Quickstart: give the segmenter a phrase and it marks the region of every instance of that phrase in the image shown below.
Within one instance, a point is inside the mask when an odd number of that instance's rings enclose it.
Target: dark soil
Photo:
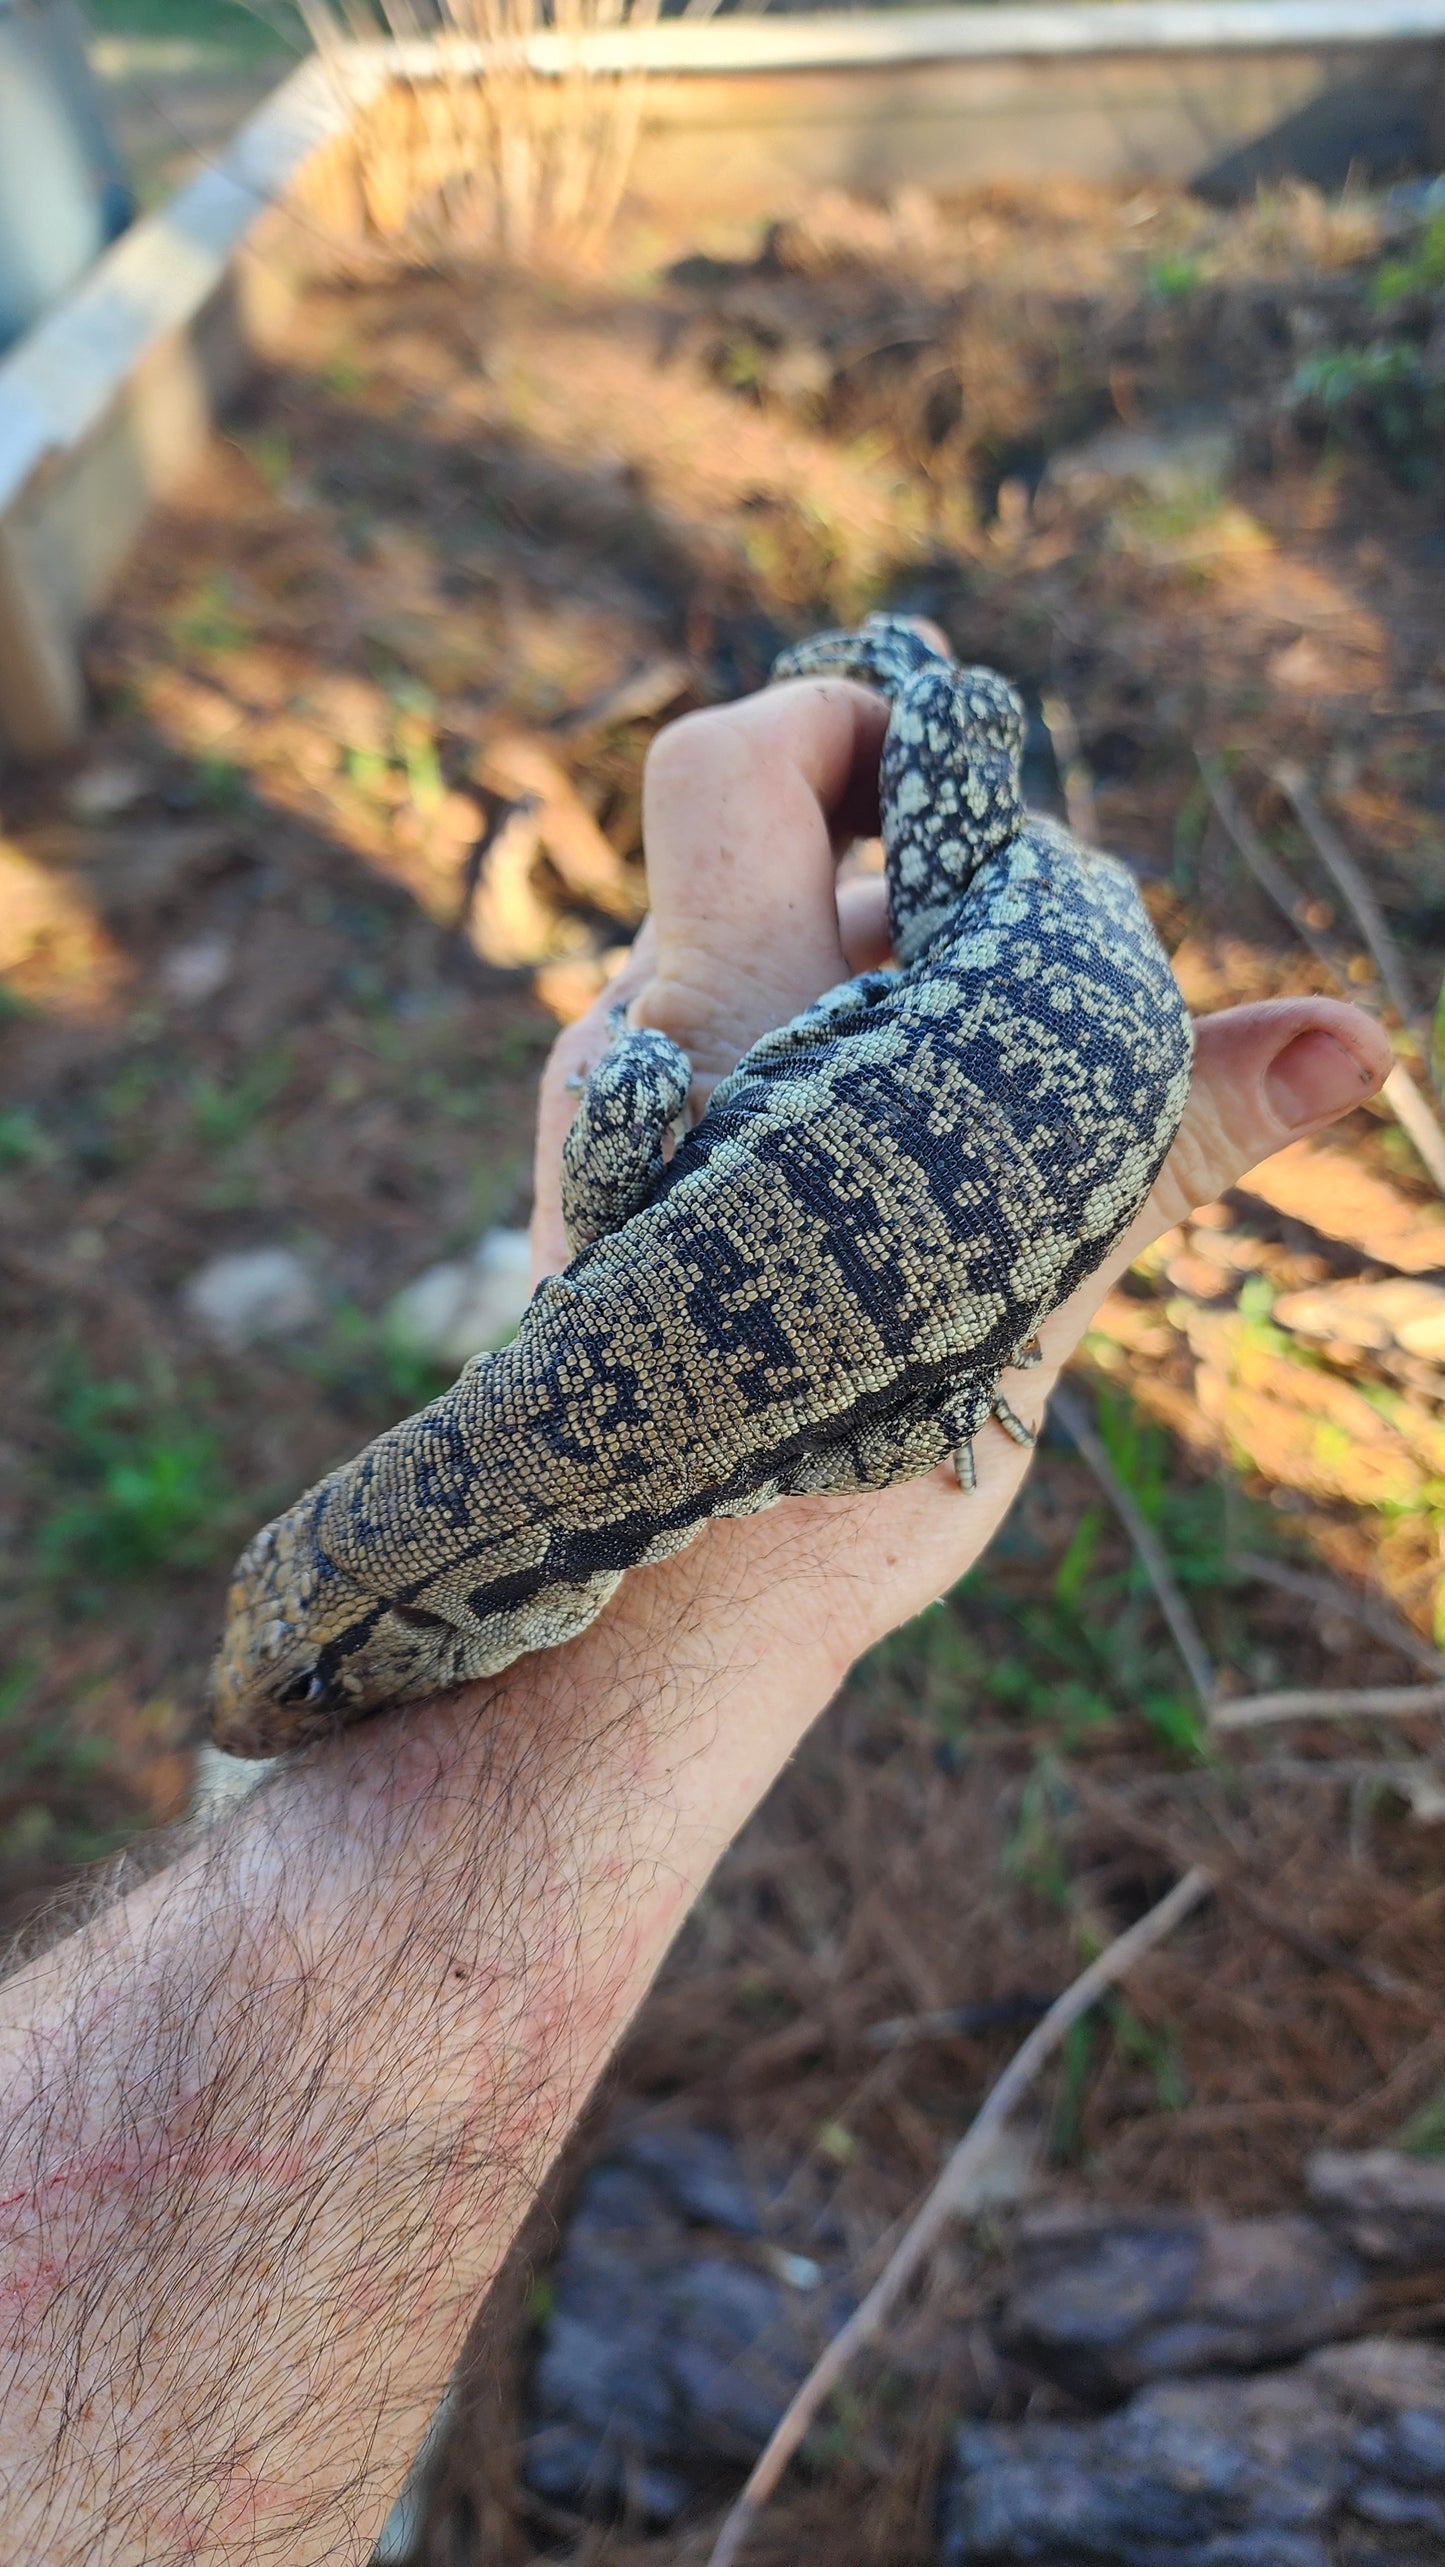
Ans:
[[[1372,972],[1270,778],[1282,755],[1303,764],[1391,918],[1426,1004],[1445,963],[1445,517],[1433,420],[1438,289],[1380,293],[1389,226],[1377,206],[1286,193],[1240,213],[1077,189],[875,209],[831,200],[762,239],[625,240],[601,281],[541,284],[469,269],[318,284],[269,378],[145,545],[92,646],[96,728],[73,767],[7,784],[1,857],[4,1654],[0,1851],[9,1917],[186,1799],[195,1713],[230,1556],[263,1515],[433,1387],[388,1344],[387,1299],[422,1268],[527,1212],[529,1102],[550,1032],[599,986],[639,904],[639,766],[658,719],[760,682],[781,640],[881,603],[927,611],[1029,694],[1036,790],[1092,780],[1100,837],[1135,859],[1192,1004],[1332,985],[1211,824],[1194,749],[1227,753],[1238,790],[1368,998]],[[1195,1857],[1216,1870],[1221,1892],[1066,2054],[1039,2099],[1057,2182],[1139,2201],[1292,2207],[1309,2147],[1390,2139],[1445,2082],[1440,1836],[1391,1776],[1408,1753],[1427,1772],[1433,1724],[1299,1724],[1212,1749],[1145,1581],[1084,1464],[1054,1434],[1009,1526],[965,1587],[861,1668],[690,1921],[568,2169],[623,2098],[663,2099],[807,2170],[831,2201],[861,2278],[1018,2041],[1017,2028],[878,2051],[868,2027],[897,2015],[1052,1988]],[[1159,1251],[1106,1312],[1079,1382],[1234,1688],[1416,1681],[1432,1647],[1445,1513],[1445,1370],[1289,1333],[1274,1297],[1372,1272],[1370,1235],[1339,1236],[1325,1168],[1316,1222],[1244,1193]],[[978,2386],[979,2265],[957,2249],[841,2408],[823,2460],[773,2507],[757,2560],[924,2561],[942,2442]],[[526,2560],[574,2537],[521,2498],[513,2468],[534,2274],[572,2180],[564,2168],[489,2313],[428,2536],[430,2560]],[[543,844],[508,945],[484,896],[517,737],[560,770],[612,845],[615,882],[587,896]],[[222,1249],[281,1244],[306,1258],[325,1316],[270,1348],[221,1355],[186,1315],[185,1280]],[[1432,1191],[1393,1123],[1359,1115],[1340,1146],[1424,1217]],[[578,2558],[701,2559],[706,2525],[578,2533]],[[1047,468],[1110,426],[1164,441],[1140,479]],[[1358,360],[1382,342],[1415,352],[1392,373]],[[1199,432],[1219,432],[1209,467],[1176,466]]]

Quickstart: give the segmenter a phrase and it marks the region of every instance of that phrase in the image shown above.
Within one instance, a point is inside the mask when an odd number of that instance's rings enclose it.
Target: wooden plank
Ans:
[[[907,182],[945,189],[1047,173],[1103,182],[1163,179],[1233,196],[1289,174],[1337,187],[1351,174],[1399,168],[1445,147],[1445,44],[1253,53],[903,62],[888,68],[735,73],[703,81],[659,80],[651,91],[631,184],[644,203],[720,213],[777,211],[809,188],[830,184],[885,194]]]
[[[1007,5],[975,5],[662,20],[650,26],[595,30],[576,39],[546,32],[528,39],[527,57],[536,69],[557,73],[573,68],[697,77],[728,73],[892,66],[909,62],[1264,51],[1315,46],[1382,45],[1445,37],[1445,0],[1056,0],[1056,5]],[[446,68],[450,76],[477,76],[485,65],[485,49],[475,42],[422,39],[395,46],[357,48],[358,66],[386,58],[406,78],[422,78]]]
[[[277,201],[308,158],[345,128],[347,112],[319,64],[296,72],[239,134],[227,155],[117,242],[76,289],[0,362],[0,742],[16,757],[45,757],[78,736],[84,720],[84,689],[76,650],[82,622],[108,592],[158,499],[177,486],[200,452],[217,410],[244,379],[292,293],[298,264],[292,226]]]

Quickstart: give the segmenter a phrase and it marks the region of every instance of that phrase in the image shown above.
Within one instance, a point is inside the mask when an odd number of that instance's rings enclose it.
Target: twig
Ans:
[[[1359,1592],[1344,1580],[1331,1578],[1252,1551],[1242,1550],[1231,1553],[1231,1565],[1247,1577],[1332,1612],[1348,1615],[1399,1654],[1407,1657],[1432,1674],[1445,1678],[1445,1658],[1422,1638],[1381,1596]]]
[[[1124,1526],[1149,1581],[1206,1716],[1212,1715],[1217,1693],[1217,1679],[1203,1639],[1169,1565],[1163,1546],[1115,1471],[1094,1428],[1072,1392],[1060,1385],[1051,1396],[1050,1407],[1100,1484]]]
[[[1272,769],[1273,779],[1290,802],[1301,825],[1348,908],[1373,959],[1390,1003],[1404,1026],[1415,1024],[1419,1011],[1400,951],[1363,873],[1314,798],[1302,770],[1286,761]]]
[[[1363,994],[1350,984],[1347,971],[1333,948],[1307,921],[1307,901],[1252,827],[1231,787],[1221,763],[1197,748],[1195,758],[1218,818],[1260,886],[1336,983],[1358,1002]],[[1395,1115],[1439,1191],[1445,1196],[1445,1131],[1403,1065],[1396,1062],[1380,1090],[1381,1099]]]
[[[1221,761],[1196,747],[1195,757],[1213,808],[1236,850],[1263,891],[1333,979],[1349,988],[1346,963],[1333,944],[1309,923],[1307,898],[1267,847],[1241,806]]]
[[[860,2348],[872,2341],[949,2219],[970,2210],[979,2173],[1001,2131],[1039,2071],[1072,2026],[1147,1951],[1163,1939],[1212,1889],[1211,1875],[1196,1866],[1160,1902],[1107,1947],[1058,1998],[1009,2063],[909,2225],[877,2281],[846,2325],[835,2335],[791,2401],[737,2501],[726,2516],[711,2553],[709,2567],[733,2567],[762,2507],[767,2503],[817,2413]]]
[[[1221,1898],[1232,1897],[1262,1928],[1311,1961],[1334,1974],[1349,1976],[1388,2001],[1408,2004],[1433,2017],[1437,2010],[1436,2000],[1423,1989],[1384,1966],[1356,1954],[1283,1913],[1238,1877],[1221,1880],[1219,1886]]]
[[[1055,2000],[1051,1997],[1022,1992],[1011,1996],[887,2019],[869,2026],[865,2037],[872,2047],[889,2050],[932,2039],[963,2038],[976,2039],[995,2030],[1014,2028],[1041,2019]]]
[[[1445,1132],[1408,1072],[1397,1061],[1380,1090],[1381,1098],[1389,1105],[1440,1193],[1445,1196]]]
[[[1416,1686],[1278,1691],[1215,1702],[1211,1711],[1211,1725],[1216,1731],[1247,1730],[1297,1718],[1344,1720],[1356,1718],[1404,1719],[1445,1709],[1445,1682]]]
[[[1096,841],[1098,828],[1093,777],[1084,753],[1072,707],[1059,692],[1051,692],[1041,699],[1041,710],[1060,776],[1069,829],[1088,844]]]

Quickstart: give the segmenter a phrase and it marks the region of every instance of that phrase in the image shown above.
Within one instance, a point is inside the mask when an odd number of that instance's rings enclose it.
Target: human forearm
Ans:
[[[17,2102],[0,2172],[0,2306],[14,2365],[0,2446],[15,2553],[53,2561],[341,2562],[364,2555],[481,2291],[697,1889],[853,1657],[961,1575],[989,1539],[1024,1473],[1019,1449],[992,1431],[978,1440],[978,1491],[965,1501],[946,1472],[869,1497],[791,1502],[755,1519],[713,1522],[680,1557],[629,1575],[605,1615],[575,1644],[522,1663],[500,1684],[360,1729],[271,1778],[229,1823],[12,1983],[0,2003],[0,2044]],[[880,723],[858,690],[818,684],[703,718],[667,761],[649,840],[658,918],[614,992],[663,1020],[710,1076],[756,1033],[880,951],[881,913],[846,924],[833,900],[830,843],[868,821],[861,794]],[[1201,1026],[1194,1102],[1135,1248],[1282,1142],[1358,1102],[1389,1065],[1382,1038],[1348,1009],[1299,1000]],[[556,1167],[579,1072],[607,1038],[602,1006],[563,1038],[543,1088],[536,1239],[543,1272],[565,1255]],[[1045,1365],[1009,1390],[1031,1420],[1109,1271],[1044,1328]],[[799,864],[769,909],[783,809]],[[770,980],[752,989],[745,966],[765,927]]]
[[[4,2400],[9,2525],[20,2547],[50,2559],[363,2558],[470,2318],[553,2154],[709,1868],[831,1687],[833,1664],[821,1647],[725,1664],[713,1618],[679,1610],[677,1588],[646,1577],[603,1635],[530,1664],[514,1680],[360,1732],[262,1786],[227,1825],[10,1983],[3,2000],[12,2113],[3,2159],[0,2291],[13,2370]]]

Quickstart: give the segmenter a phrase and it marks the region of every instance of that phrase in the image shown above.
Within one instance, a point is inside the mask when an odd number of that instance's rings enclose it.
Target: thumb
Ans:
[[[1391,1047],[1382,1029],[1359,1009],[1342,1002],[1313,997],[1250,1004],[1198,1020],[1193,1081],[1183,1123],[1130,1244],[1132,1253],[1231,1186],[1257,1164],[1292,1141],[1330,1124],[1377,1092],[1392,1067]]]

